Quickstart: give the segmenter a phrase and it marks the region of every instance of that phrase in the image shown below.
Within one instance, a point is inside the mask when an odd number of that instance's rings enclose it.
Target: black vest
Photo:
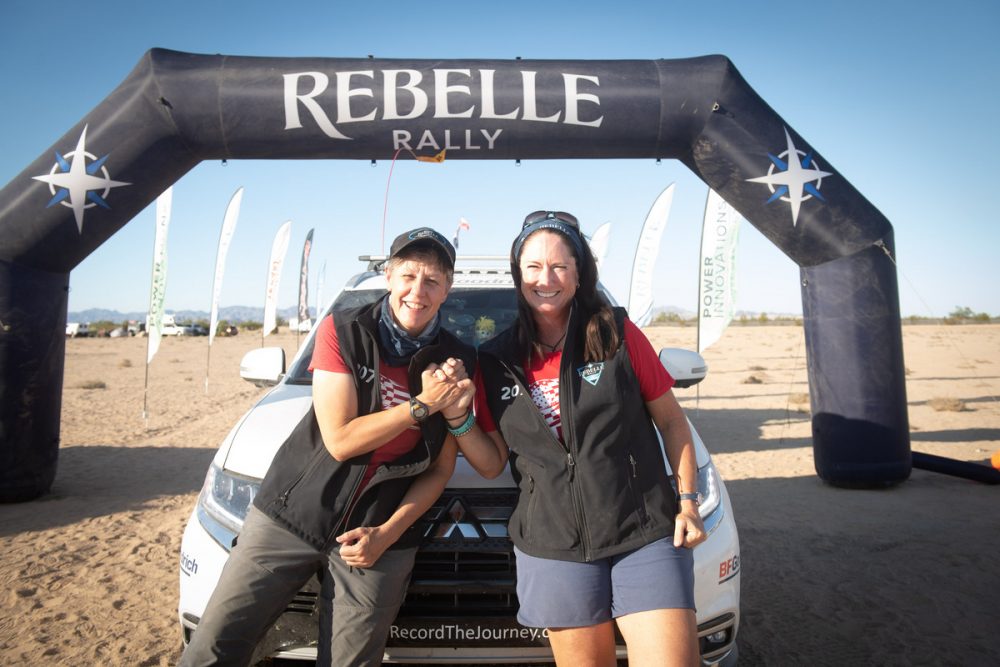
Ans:
[[[559,398],[564,445],[552,432],[528,394],[523,362],[516,345],[516,324],[480,348],[480,370],[483,375],[488,404],[498,428],[511,451],[511,468],[520,490],[519,499],[508,526],[511,539],[523,552],[539,557],[585,562],[626,552],[672,534],[677,505],[665,468],[665,459],[624,343],[607,361],[585,364],[574,308],[563,352],[559,378]],[[614,309],[618,332],[624,342],[624,309]]]
[[[422,438],[412,450],[393,461],[380,465],[356,502],[352,503],[373,452],[341,462],[334,459],[324,444],[312,406],[277,452],[253,502],[256,507],[294,534],[323,552],[338,547],[334,537],[355,527],[381,525],[395,512],[415,476],[426,470],[439,454],[447,434],[446,424],[438,412],[421,425]],[[359,417],[382,409],[378,379],[380,352],[377,326],[382,300],[374,304],[338,313],[336,325],[340,348],[346,365],[352,369],[357,391]],[[421,371],[430,363],[440,363],[450,357],[461,358],[470,374],[475,370],[475,351],[442,327],[435,340],[414,353],[408,367],[408,381],[411,397],[421,392]],[[414,546],[420,542],[422,530],[418,521],[392,547],[399,548]]]

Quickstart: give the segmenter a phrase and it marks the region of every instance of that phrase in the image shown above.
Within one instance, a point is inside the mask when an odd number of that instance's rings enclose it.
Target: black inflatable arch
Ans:
[[[816,468],[820,478],[839,485],[886,485],[907,479],[911,465],[896,273],[885,253],[894,253],[890,222],[751,89],[724,56],[647,61],[292,59],[194,55],[153,48],[108,97],[0,192],[0,501],[25,500],[46,492],[54,479],[58,450],[69,271],[201,160],[250,158],[389,159],[403,145],[428,156],[446,148],[448,159],[671,158],[682,161],[800,266]]]

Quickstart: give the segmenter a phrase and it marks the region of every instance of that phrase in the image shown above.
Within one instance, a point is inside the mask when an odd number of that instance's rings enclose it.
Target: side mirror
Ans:
[[[286,371],[285,352],[281,347],[267,347],[253,350],[245,354],[241,361],[240,368],[240,377],[259,387],[273,386],[280,381]]]
[[[679,348],[662,348],[659,353],[659,360],[665,368],[675,380],[677,388],[687,388],[700,382],[706,377],[708,370],[707,364],[701,355],[693,351]]]

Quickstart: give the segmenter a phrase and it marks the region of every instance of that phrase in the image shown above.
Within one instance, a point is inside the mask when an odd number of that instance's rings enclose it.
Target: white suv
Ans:
[[[388,663],[423,663],[476,664],[552,662],[545,632],[520,626],[516,620],[515,567],[506,527],[518,494],[509,470],[495,480],[484,480],[459,456],[454,474],[442,496],[424,518],[426,529],[405,602],[390,632],[384,660]],[[185,644],[197,625],[250,504],[278,448],[311,406],[311,375],[308,370],[315,334],[313,330],[286,371],[282,348],[263,348],[249,352],[241,362],[241,377],[260,385],[275,385],[232,429],[216,453],[181,544],[179,614]],[[736,637],[739,623],[740,563],[739,540],[728,493],[697,431],[692,427],[699,469],[699,488],[705,497],[699,509],[710,537],[695,549],[696,601],[702,663],[706,665],[737,663]],[[516,318],[516,299],[507,259],[494,257],[458,257],[452,292],[441,310],[446,328],[475,346],[505,328]],[[293,600],[259,645],[257,657],[308,660],[316,659],[319,581],[314,578]],[[329,309],[338,310],[372,302],[385,292],[386,284],[380,269],[384,257],[363,257],[368,270],[352,278]],[[705,377],[708,368],[698,353],[665,347],[659,357],[681,388],[691,386]]]

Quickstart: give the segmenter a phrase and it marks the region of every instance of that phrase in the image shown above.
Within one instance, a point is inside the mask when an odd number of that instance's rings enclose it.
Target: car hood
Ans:
[[[308,411],[312,403],[311,385],[281,383],[275,387],[248,411],[232,430],[220,449],[216,461],[229,472],[248,477],[262,479],[270,465],[274,455]]]

